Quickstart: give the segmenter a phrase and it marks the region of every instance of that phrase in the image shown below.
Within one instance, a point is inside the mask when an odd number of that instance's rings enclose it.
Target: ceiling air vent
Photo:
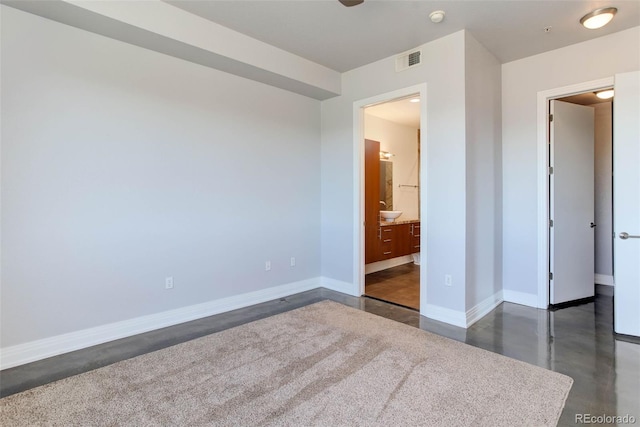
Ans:
[[[400,55],[396,58],[396,72],[402,71],[417,66],[421,64],[421,50],[413,50],[411,51],[405,52]]]

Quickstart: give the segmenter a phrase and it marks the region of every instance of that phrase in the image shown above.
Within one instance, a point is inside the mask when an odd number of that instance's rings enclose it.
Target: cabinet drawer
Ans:
[[[380,232],[379,251],[378,253],[381,260],[388,259],[393,257],[393,246],[395,238],[395,228],[391,226],[380,226]]]
[[[420,223],[414,223],[411,228],[410,251],[410,253],[415,253],[420,252],[420,240],[421,228]]]
[[[390,242],[386,243],[382,242],[384,243],[381,243],[379,249],[379,253],[380,259],[387,259],[392,258],[394,257],[392,243]]]

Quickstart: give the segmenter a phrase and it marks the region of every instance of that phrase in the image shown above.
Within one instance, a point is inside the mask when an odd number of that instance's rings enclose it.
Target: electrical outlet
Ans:
[[[296,263],[296,261],[295,257],[291,257],[290,261],[290,265],[291,267],[295,267]]]
[[[271,261],[266,261],[265,264],[265,271],[270,271],[271,269]]]
[[[173,277],[166,277],[165,280],[165,289],[172,289],[174,286]]]
[[[445,274],[445,285],[448,286],[452,286],[452,276],[447,274],[446,276]]]

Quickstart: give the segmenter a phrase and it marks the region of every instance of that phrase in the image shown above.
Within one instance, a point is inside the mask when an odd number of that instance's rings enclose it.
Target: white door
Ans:
[[[614,216],[614,325],[615,333],[640,336],[640,71],[615,75],[613,167],[614,171],[613,184]]]
[[[557,304],[594,296],[594,171],[594,108],[553,100],[550,109],[553,119],[550,125],[550,163],[553,169],[550,175],[550,219],[554,222],[550,229],[550,268],[552,275],[550,279],[550,304]]]

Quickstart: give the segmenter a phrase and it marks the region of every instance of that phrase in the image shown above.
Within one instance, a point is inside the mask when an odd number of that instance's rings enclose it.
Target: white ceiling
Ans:
[[[383,119],[403,125],[419,129],[420,127],[420,102],[409,102],[410,99],[416,98],[420,99],[418,95],[387,102],[369,107],[366,108],[365,113]]]
[[[569,102],[571,103],[583,105],[592,105],[600,103],[611,102],[613,101],[613,98],[607,99],[601,99],[596,96],[595,92],[587,92],[581,94],[569,96],[564,98],[560,98],[561,101]]]
[[[511,61],[640,25],[640,3],[636,0],[557,0],[553,1],[535,0],[503,0],[495,1],[473,0],[461,1],[455,0],[439,1],[367,0],[362,4],[348,9],[335,0],[175,0],[168,2],[187,11],[340,72],[346,71],[407,50],[463,29],[468,30],[503,63]],[[608,26],[598,30],[588,30],[579,25],[579,19],[590,10],[606,6],[616,6],[619,12]],[[428,19],[429,12],[443,9],[447,14],[442,24],[433,24]],[[545,33],[544,28],[549,26],[552,31]]]

